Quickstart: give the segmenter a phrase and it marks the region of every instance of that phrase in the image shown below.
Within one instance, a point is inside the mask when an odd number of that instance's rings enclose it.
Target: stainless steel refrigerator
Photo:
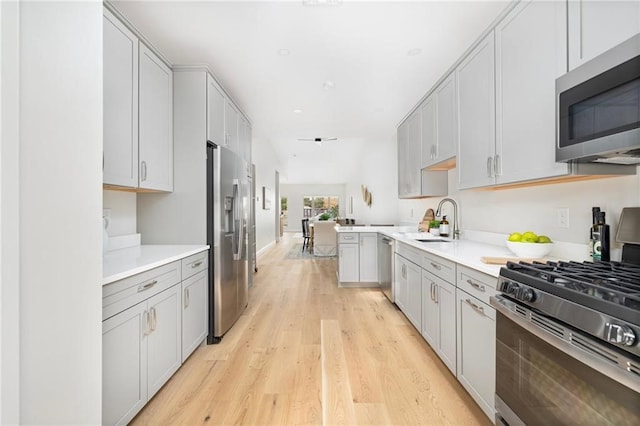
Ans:
[[[209,291],[209,334],[207,340],[208,344],[217,343],[238,319],[248,303],[247,225],[249,201],[249,192],[246,161],[228,149],[208,141],[207,146],[207,241],[210,246]]]

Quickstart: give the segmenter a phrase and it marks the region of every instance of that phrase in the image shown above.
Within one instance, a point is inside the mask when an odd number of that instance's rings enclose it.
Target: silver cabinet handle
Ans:
[[[433,302],[435,300],[434,291],[434,282],[431,282],[430,287],[430,297]]]
[[[137,291],[140,292],[147,290],[153,287],[154,285],[158,283],[157,279],[152,281],[146,284],[139,286]]]
[[[203,261],[199,261],[197,262],[192,264],[191,267],[192,268],[196,268],[200,266],[201,264],[202,266]]]
[[[355,238],[352,236],[343,236],[343,239],[346,240],[352,240]]]
[[[484,316],[486,316],[485,311],[484,313],[484,308],[475,304],[469,299],[465,299],[465,302],[472,307],[475,311]]]
[[[143,313],[144,330],[143,331],[144,336],[148,336],[150,333],[149,313],[145,310]]]
[[[467,279],[466,282],[476,289],[482,292],[486,292],[485,286],[477,284],[470,279]]]
[[[440,265],[436,264],[437,263],[430,262],[430,264],[433,268],[437,270],[441,270],[442,269]]]
[[[406,278],[406,266],[404,263],[402,266],[402,278]]]
[[[188,288],[184,290],[184,307],[186,310],[189,306],[190,301],[189,300],[189,290]]]
[[[492,177],[492,157],[488,157],[487,160],[487,173],[488,177]]]
[[[157,328],[157,311],[155,307],[152,307],[150,311],[151,311],[151,332],[155,331]]]
[[[146,161],[142,161],[141,164],[141,181],[145,181],[147,178],[147,165]]]
[[[439,303],[438,296],[438,287],[435,283],[433,284],[434,288],[434,301],[436,304]]]
[[[500,155],[496,155],[494,159],[494,172],[495,176],[500,176],[501,174],[501,169],[500,165],[501,165],[500,159]]]

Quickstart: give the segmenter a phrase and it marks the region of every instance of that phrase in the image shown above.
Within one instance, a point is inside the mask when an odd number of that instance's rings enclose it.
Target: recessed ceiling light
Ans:
[[[324,82],[323,81],[322,88],[325,90],[330,90],[335,88],[335,84],[333,81],[329,80],[328,80]]]
[[[290,50],[288,49],[282,48],[277,51],[278,55],[282,56],[286,56],[290,55]]]
[[[294,109],[293,112],[297,114],[301,114],[302,112],[302,110],[300,109]]]
[[[422,51],[422,49],[418,48],[412,48],[414,49],[410,49],[407,53],[408,56],[414,56],[419,55]]]

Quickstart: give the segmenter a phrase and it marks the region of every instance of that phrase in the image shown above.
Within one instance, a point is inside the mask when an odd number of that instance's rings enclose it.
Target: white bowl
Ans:
[[[541,258],[549,254],[553,250],[554,243],[537,243],[517,242],[507,241],[507,245],[510,250],[519,257],[532,258]]]

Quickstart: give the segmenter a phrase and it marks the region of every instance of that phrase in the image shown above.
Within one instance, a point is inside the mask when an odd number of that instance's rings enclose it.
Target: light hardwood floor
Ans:
[[[296,424],[353,425],[449,424],[453,425],[492,424],[402,313],[376,289],[337,289],[335,260],[292,260],[285,257],[292,245],[302,241],[286,234],[283,240],[258,260],[259,271],[255,276],[246,311],[218,345],[200,346],[133,421],[134,425],[171,425],[256,424],[275,425]]]

